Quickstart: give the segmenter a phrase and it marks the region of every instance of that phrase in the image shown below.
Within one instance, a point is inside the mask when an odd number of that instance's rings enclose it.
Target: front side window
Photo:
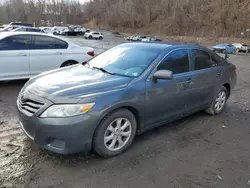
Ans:
[[[162,51],[163,49],[155,47],[154,48],[152,44],[150,47],[140,46],[118,46],[107,51],[103,53],[89,61],[89,62],[90,67],[95,67],[102,68],[110,72],[114,73],[118,75],[130,77],[137,77],[142,74],[147,67],[157,58]]]
[[[29,50],[30,48],[31,40],[31,36],[25,35],[14,35],[16,36],[11,36],[3,39],[1,40],[0,41],[0,48],[1,52],[3,50]]]
[[[214,62],[212,61],[210,56],[209,53],[206,52],[202,50],[193,49],[195,50],[192,50],[192,54],[194,63],[194,70],[199,70],[209,68],[214,66],[212,65],[217,63],[216,62],[212,63]]]
[[[180,49],[172,52],[161,62],[157,68],[157,70],[169,70],[173,72],[173,74],[178,74],[182,73],[189,72],[189,58],[187,49]]]

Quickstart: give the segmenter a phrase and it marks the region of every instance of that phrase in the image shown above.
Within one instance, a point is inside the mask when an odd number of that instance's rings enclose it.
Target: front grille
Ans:
[[[18,106],[20,110],[21,111],[28,116],[31,116],[38,111],[41,107],[45,105],[44,103],[29,99],[22,99],[22,98],[18,100]]]

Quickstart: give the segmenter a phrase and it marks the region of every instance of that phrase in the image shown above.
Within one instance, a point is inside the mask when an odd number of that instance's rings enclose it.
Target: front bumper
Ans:
[[[44,107],[38,111],[33,115],[29,117],[18,108],[18,114],[21,126],[26,135],[41,147],[53,152],[61,154],[68,154],[82,152],[87,152],[92,149],[92,140],[96,126],[98,125],[98,121],[92,116],[88,114],[85,114],[77,116],[64,118],[41,118],[39,117],[41,113],[47,107]]]

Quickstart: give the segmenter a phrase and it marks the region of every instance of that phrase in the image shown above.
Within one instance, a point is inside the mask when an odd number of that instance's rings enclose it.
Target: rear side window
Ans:
[[[216,64],[216,60],[214,58],[214,61],[211,59],[210,54],[202,50],[193,49],[192,52],[193,59],[194,65],[194,70],[199,70],[208,68],[212,67]]]
[[[34,49],[55,49],[55,42],[54,38],[45,36],[34,36]]]
[[[178,74],[182,73],[189,72],[189,60],[188,51],[185,49],[179,49],[181,50],[176,50],[170,53],[160,64],[157,68],[157,70],[169,70],[173,72],[173,74]]]
[[[0,41],[0,48],[1,52],[3,50],[26,50],[30,49],[31,40],[31,36],[27,35],[14,35],[16,36],[11,36],[3,39],[1,40]]]
[[[54,37],[40,36],[34,36],[34,49],[66,49],[68,48],[68,44],[65,42],[59,39],[53,38]]]

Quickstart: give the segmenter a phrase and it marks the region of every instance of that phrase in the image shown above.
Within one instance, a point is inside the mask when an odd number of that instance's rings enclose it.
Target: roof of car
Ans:
[[[49,34],[44,33],[28,32],[14,32],[8,31],[10,32],[1,32],[0,35],[0,39],[2,39],[10,36],[17,35],[36,35],[49,36],[63,40],[66,40],[61,38],[60,37]]]
[[[176,43],[171,43],[159,41],[150,41],[148,42],[134,42],[126,43],[123,45],[132,46],[145,46],[158,48],[165,49],[163,48],[168,48],[173,47],[171,48],[182,47],[186,47],[184,48],[190,47],[188,48],[193,47],[203,47],[199,45],[188,44]]]

